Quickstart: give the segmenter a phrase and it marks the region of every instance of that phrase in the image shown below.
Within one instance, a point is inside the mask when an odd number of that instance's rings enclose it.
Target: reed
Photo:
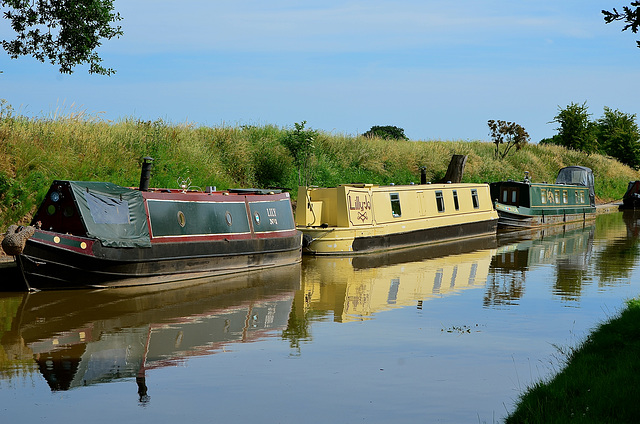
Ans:
[[[283,142],[291,130],[271,125],[203,127],[192,123],[170,124],[161,120],[147,121],[127,117],[117,122],[106,121],[77,110],[60,111],[45,117],[29,118],[16,114],[6,102],[0,101],[0,226],[4,228],[13,223],[27,224],[53,179],[108,181],[125,186],[137,186],[142,157],[153,157],[152,186],[176,188],[181,180],[188,180],[194,187],[216,186],[222,189],[232,187],[276,187],[290,190],[295,197],[298,175],[292,155]],[[529,145],[500,161],[494,158],[494,144],[481,141],[394,141],[318,131],[310,165],[311,183],[320,186],[332,186],[345,183],[405,184],[420,181],[420,167],[426,167],[428,181],[437,181],[443,178],[452,154],[464,154],[468,156],[463,182],[485,182],[522,178],[525,171],[529,171],[534,181],[553,181],[559,168],[568,165],[585,165],[595,170],[597,196],[602,202],[621,199],[629,180],[640,179],[638,173],[610,158],[567,150],[557,146]]]

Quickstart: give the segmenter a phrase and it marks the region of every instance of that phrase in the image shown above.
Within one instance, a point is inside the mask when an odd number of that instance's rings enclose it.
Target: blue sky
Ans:
[[[586,102],[593,119],[601,118],[604,106],[633,114],[639,113],[640,85],[636,82],[640,67],[640,50],[634,42],[640,35],[621,31],[622,24],[604,24],[601,9],[620,8],[629,1],[520,0],[400,1],[359,0],[355,1],[217,1],[115,0],[115,6],[122,16],[123,37],[105,43],[98,51],[107,66],[118,70],[112,77],[91,75],[81,66],[71,75],[61,75],[56,67],[28,57],[12,60],[0,50],[0,98],[6,99],[21,115],[47,117],[81,111],[113,122],[127,118],[216,126],[271,124],[292,129],[295,122],[307,121],[307,127],[335,134],[357,135],[376,125],[398,125],[412,140],[489,140],[487,119],[514,121],[525,127],[534,142],[556,134],[557,124],[551,122],[561,106]],[[0,21],[0,40],[11,36],[7,21]]]

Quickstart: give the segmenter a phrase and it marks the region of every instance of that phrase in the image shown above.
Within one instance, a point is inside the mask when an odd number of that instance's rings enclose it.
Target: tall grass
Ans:
[[[152,185],[156,187],[178,187],[178,181],[187,179],[196,187],[215,186],[219,188],[240,187],[277,187],[291,190],[295,197],[298,173],[291,153],[282,143],[291,129],[269,125],[206,127],[188,123],[172,125],[161,120],[149,121],[127,118],[114,122],[108,122],[80,111],[58,111],[50,117],[27,118],[18,114],[4,101],[0,101],[0,231],[12,223],[26,223],[54,179],[107,181],[126,186],[138,186],[142,157],[153,157]],[[356,136],[320,132],[315,142],[311,166],[312,184],[322,186],[350,183],[404,184],[419,181],[421,167],[425,167],[428,181],[437,181],[443,178],[452,154],[468,155],[464,176],[464,182],[485,182],[522,178],[526,169],[535,181],[553,181],[560,166],[580,164],[591,167],[596,175],[596,193],[602,201],[621,199],[629,180],[640,179],[638,173],[610,158],[571,151],[555,146],[530,145],[511,154],[501,161],[494,158],[494,145],[488,142],[442,141],[417,142],[409,141],[392,141]]]

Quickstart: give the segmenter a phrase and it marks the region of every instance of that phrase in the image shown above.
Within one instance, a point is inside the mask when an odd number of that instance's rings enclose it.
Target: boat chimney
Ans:
[[[421,174],[421,178],[420,182],[421,184],[425,184],[427,183],[426,178],[426,167],[422,166],[424,167],[420,167]]]
[[[152,163],[154,159],[150,157],[144,157],[142,166],[139,187],[139,191],[148,191],[149,187],[151,169]]]

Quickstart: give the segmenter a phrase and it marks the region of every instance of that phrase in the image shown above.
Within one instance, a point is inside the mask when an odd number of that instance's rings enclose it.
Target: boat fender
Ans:
[[[307,247],[312,243],[313,239],[310,235],[304,233],[302,241],[302,245],[303,247]]]
[[[2,248],[7,255],[16,256],[21,254],[24,249],[27,239],[35,233],[35,227],[31,226],[26,226],[10,225],[5,234],[1,244]]]

